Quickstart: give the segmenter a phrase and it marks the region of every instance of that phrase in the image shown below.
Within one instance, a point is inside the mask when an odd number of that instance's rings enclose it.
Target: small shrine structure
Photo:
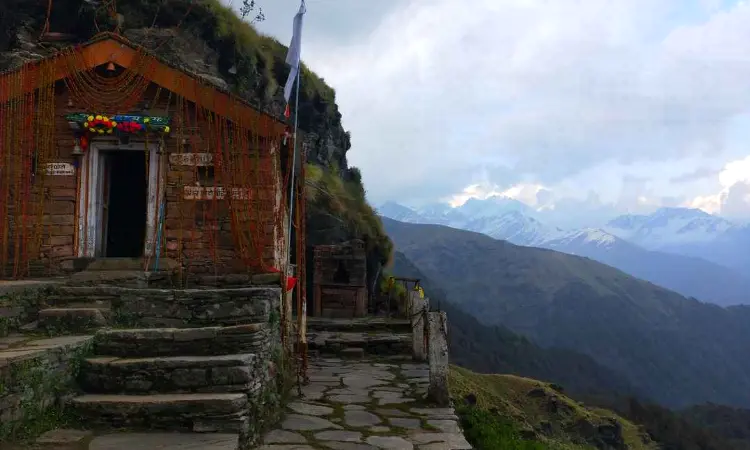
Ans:
[[[314,247],[314,274],[313,278],[314,296],[314,308],[313,315],[318,317],[341,318],[364,317],[367,313],[367,268],[364,242],[360,240],[353,240],[339,245],[322,245]]]

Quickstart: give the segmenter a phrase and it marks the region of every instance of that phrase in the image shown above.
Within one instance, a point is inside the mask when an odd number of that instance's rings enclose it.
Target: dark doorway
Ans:
[[[333,282],[339,284],[350,284],[350,279],[349,274],[347,270],[343,261],[338,261],[338,266],[333,278]]]
[[[104,191],[106,230],[106,257],[143,257],[145,240],[147,212],[147,199],[148,187],[146,169],[145,152],[139,151],[117,151],[108,153],[105,158],[107,166],[108,184],[105,179],[105,186],[109,188],[109,192]]]

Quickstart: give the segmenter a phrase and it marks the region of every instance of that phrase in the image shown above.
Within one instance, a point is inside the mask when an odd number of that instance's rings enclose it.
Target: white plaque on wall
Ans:
[[[213,153],[175,153],[169,155],[170,164],[182,166],[213,166]]]
[[[57,162],[53,163],[46,163],[46,174],[50,176],[73,176],[75,173],[75,168],[73,164],[62,162]]]

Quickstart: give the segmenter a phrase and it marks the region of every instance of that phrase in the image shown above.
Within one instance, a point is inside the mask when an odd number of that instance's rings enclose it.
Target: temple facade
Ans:
[[[104,34],[85,44],[68,48],[42,60],[26,64],[0,76],[0,275],[7,278],[54,276],[85,266],[87,261],[124,257],[142,263],[145,270],[167,266],[174,268],[181,284],[229,274],[253,274],[286,271],[287,251],[287,182],[291,144],[285,124],[202,78],[172,66],[120,36]]]

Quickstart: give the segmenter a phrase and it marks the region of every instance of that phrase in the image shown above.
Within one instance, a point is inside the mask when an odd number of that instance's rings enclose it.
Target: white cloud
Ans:
[[[727,163],[718,175],[718,180],[721,188],[717,193],[699,196],[686,203],[686,206],[702,209],[710,213],[721,214],[730,217],[745,218],[750,216],[750,155],[744,158]]]
[[[362,167],[369,194],[376,203],[388,199],[409,202],[509,193],[536,201],[532,186],[547,186],[559,207],[596,199],[596,208],[612,204],[621,210],[653,207],[678,198],[691,199],[728,189],[715,179],[687,177],[702,168],[738,159],[748,153],[738,142],[736,117],[750,111],[750,5],[725,6],[725,2],[672,0],[466,0],[402,0],[363,12],[343,10],[339,2],[309,2],[303,59],[335,87],[345,126],[352,132],[351,163]],[[339,41],[324,24],[345,17],[350,20]],[[285,42],[297,1],[287,1],[289,13],[280,32]]]

